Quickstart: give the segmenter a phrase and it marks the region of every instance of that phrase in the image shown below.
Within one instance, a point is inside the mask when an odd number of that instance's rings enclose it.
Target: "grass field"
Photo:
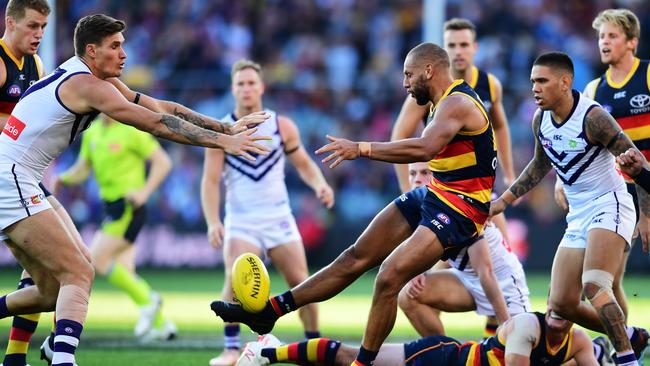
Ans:
[[[132,328],[137,319],[138,311],[125,295],[112,288],[102,279],[97,279],[91,298],[89,313],[77,359],[81,366],[110,365],[203,365],[222,348],[222,324],[209,309],[209,303],[218,296],[222,281],[221,271],[168,270],[164,271],[145,271],[141,274],[163,295],[166,314],[179,326],[179,336],[175,341],[143,344],[132,336]],[[371,298],[374,273],[368,273],[340,295],[320,305],[321,332],[326,336],[343,340],[355,344],[359,343],[365,326]],[[625,285],[630,305],[630,323],[650,328],[650,289],[648,278],[637,276],[627,276]],[[443,314],[443,321],[448,335],[461,339],[480,339],[484,319],[472,313],[458,314]],[[294,341],[302,338],[302,328],[297,316],[294,312],[279,321],[273,332],[283,341]],[[546,274],[528,276],[534,310],[544,311],[549,278]],[[45,364],[38,359],[38,347],[49,331],[51,323],[50,315],[44,315],[31,346],[29,360],[32,366]],[[398,342],[419,338],[401,312],[389,341]],[[17,282],[18,270],[2,270],[0,274],[0,292],[5,293],[11,291],[13,284]],[[5,347],[11,320],[0,320],[0,347]],[[285,285],[279,277],[272,273],[273,294],[285,290]],[[242,326],[243,342],[255,339],[255,335]]]

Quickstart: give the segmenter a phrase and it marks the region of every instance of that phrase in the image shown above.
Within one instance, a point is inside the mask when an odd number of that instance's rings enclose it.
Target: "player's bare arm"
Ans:
[[[477,242],[468,248],[468,254],[473,267],[476,271],[481,285],[487,298],[494,310],[499,324],[502,324],[510,318],[505,299],[493,270],[492,262],[490,256],[487,239],[482,239]]]
[[[431,104],[430,103],[424,106],[417,104],[416,100],[409,95],[405,100],[393,127],[391,135],[391,141],[395,141],[413,137],[418,129],[418,125],[422,123],[422,120],[429,112]],[[408,166],[400,164],[393,165],[394,166],[401,192],[407,192],[411,190],[408,177]]]
[[[231,136],[204,129],[173,115],[157,113],[127,100],[111,83],[97,78],[90,75],[76,75],[61,85],[59,95],[66,106],[77,113],[88,113],[94,110],[102,112],[116,120],[130,125],[159,137],[180,143],[215,148],[223,148],[228,154],[240,155],[250,160],[254,160],[250,152],[261,154],[268,152],[268,148],[255,142],[255,141],[269,138],[262,136],[251,136],[256,130],[252,129],[235,136]]]
[[[510,204],[515,200],[525,194],[537,185],[546,175],[552,167],[550,160],[548,159],[538,138],[539,131],[541,123],[541,113],[538,109],[533,119],[532,127],[535,138],[535,149],[533,158],[528,164],[513,184],[496,200],[491,204],[490,211],[490,216],[493,216],[504,211],[506,206]]]
[[[225,230],[220,215],[220,200],[221,196],[220,192],[221,180],[225,156],[223,151],[219,149],[205,149],[205,154],[201,184],[201,205],[207,226],[208,240],[213,248],[218,249],[222,247]]]
[[[595,366],[599,365],[599,364],[594,355],[594,351],[591,339],[585,332],[579,329],[573,329],[572,346],[572,354],[570,355],[576,362],[577,366]]]
[[[586,115],[585,126],[585,131],[590,141],[604,146],[616,157],[624,153],[629,149],[637,149],[630,139],[622,130],[620,126],[610,114],[601,108],[594,108]],[[650,217],[650,195],[647,191],[637,184],[636,189],[642,218],[646,218]],[[650,239],[647,234],[641,236],[645,252],[649,250],[650,244]],[[642,164],[646,169],[650,168],[646,160]]]
[[[332,189],[325,179],[321,171],[308,154],[302,145],[298,128],[292,120],[283,116],[278,116],[278,125],[285,147],[285,153],[292,164],[298,172],[300,177],[315,193],[318,199],[328,208],[334,207],[334,195]]]
[[[496,138],[497,144],[498,157],[503,175],[503,179],[506,185],[511,185],[515,178],[512,155],[510,132],[508,123],[502,101],[502,86],[500,82],[497,78],[493,77],[491,78],[495,96],[492,106],[491,114],[493,127]]]
[[[421,137],[389,142],[354,142],[349,140],[328,136],[330,143],[317,150],[317,154],[332,152],[321,162],[326,163],[332,161],[329,168],[334,168],[345,160],[353,160],[361,156],[374,160],[396,163],[404,163],[428,161],[435,157],[454,137],[460,131],[476,131],[484,127],[486,122],[484,117],[471,99],[465,96],[457,94],[448,97],[441,101],[433,120],[424,130]]]
[[[176,102],[160,100],[147,95],[138,93],[132,90],[117,78],[106,79],[115,86],[124,96],[127,100],[136,101],[140,105],[155,112],[169,114],[180,118],[190,123],[202,128],[224,134],[233,135],[255,126],[265,121],[270,117],[269,113],[263,111],[252,113],[243,117],[234,124],[226,123],[194,111]]]

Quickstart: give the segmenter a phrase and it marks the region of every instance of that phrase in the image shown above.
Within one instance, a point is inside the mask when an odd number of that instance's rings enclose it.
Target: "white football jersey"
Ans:
[[[264,135],[273,137],[270,141],[258,141],[267,145],[272,151],[266,155],[256,156],[256,161],[249,161],[242,157],[226,154],[223,171],[224,183],[226,188],[225,209],[225,221],[242,218],[255,218],[259,219],[280,217],[291,213],[288,194],[285,182],[285,147],[279,130],[277,113],[270,110],[265,110],[272,115],[269,119],[257,126],[258,130],[254,135]],[[232,123],[236,121],[236,116],[232,113],[224,117],[222,121]]]
[[[484,229],[483,234],[488,243],[489,256],[492,263],[493,271],[498,279],[508,277],[522,269],[522,267],[517,257],[510,249],[498,228],[491,223],[487,223]],[[471,275],[478,275],[473,267],[472,267],[468,252],[468,247],[462,249],[460,253],[454,258],[447,260],[448,264],[454,268]]]
[[[89,67],[79,58],[75,56],[63,63],[52,73],[31,86],[22,97],[13,110],[0,137],[0,163],[8,163],[20,165],[39,182],[42,178],[45,170],[53,160],[59,156],[94,119],[98,113],[93,113],[82,115],[76,114],[67,108],[60,99],[58,93],[59,86],[72,76],[79,74],[91,74]]]
[[[587,138],[584,126],[586,116],[592,108],[601,108],[598,103],[573,90],[574,104],[572,111],[565,121],[558,123],[553,119],[550,111],[542,111],[541,123],[538,138],[546,154],[555,168],[558,176],[564,184],[564,188],[570,206],[580,205],[586,201],[602,195],[610,191],[625,189],[624,181],[620,172],[616,169],[614,156],[603,146],[592,144]]]

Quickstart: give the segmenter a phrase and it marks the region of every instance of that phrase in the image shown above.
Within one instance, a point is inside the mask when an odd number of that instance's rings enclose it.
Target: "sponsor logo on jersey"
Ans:
[[[436,219],[432,219],[430,222],[437,228],[440,230],[442,230],[444,228],[442,224],[437,220]]]
[[[12,97],[19,97],[22,93],[21,87],[13,83],[7,90],[7,94]]]
[[[650,96],[649,96],[645,94],[640,94],[633,96],[630,100],[630,105],[635,108],[642,108],[646,107],[650,105]]]
[[[611,113],[613,109],[611,105],[603,104],[602,107],[604,109],[609,113]]]
[[[547,138],[543,137],[541,138],[540,139],[541,143],[544,148],[551,148],[553,145],[553,141]]]
[[[436,216],[438,219],[448,225],[451,223],[450,219],[446,214],[442,213],[438,213]]]
[[[26,198],[21,200],[21,204],[23,207],[27,207],[31,205],[37,205],[42,203],[45,198],[44,194],[41,193],[30,197],[31,198]]]
[[[26,78],[24,74],[20,74],[18,78],[18,80],[23,81],[26,79]]]
[[[11,114],[4,127],[3,132],[5,134],[13,140],[17,140],[20,135],[24,129],[26,125],[21,121],[16,118]]]
[[[626,96],[626,91],[622,91],[615,93],[613,97],[613,99],[618,99],[625,98]]]

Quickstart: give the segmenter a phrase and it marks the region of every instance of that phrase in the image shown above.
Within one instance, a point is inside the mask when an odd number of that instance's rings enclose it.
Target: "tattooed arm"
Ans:
[[[541,111],[537,110],[533,118],[532,128],[535,142],[535,150],[533,158],[528,164],[513,184],[496,200],[492,202],[490,209],[490,216],[493,216],[504,211],[506,207],[518,198],[524,195],[538,184],[546,175],[552,167],[549,159],[543,149],[538,137],[541,123]]]
[[[271,116],[267,112],[257,112],[243,117],[234,124],[223,122],[197,112],[176,102],[160,100],[146,95],[138,93],[132,90],[117,78],[113,78],[106,80],[114,85],[126,99],[155,112],[169,114],[180,118],[201,128],[224,134],[231,135],[241,132],[258,124],[263,122]]]
[[[585,122],[585,131],[589,140],[593,143],[603,145],[616,157],[624,153],[629,149],[636,149],[635,146],[616,121],[610,114],[601,108],[593,108],[587,115]],[[648,250],[650,246],[650,195],[647,191],[637,184],[636,189],[640,212],[639,222],[637,228],[641,237],[644,246],[644,250]],[[643,158],[643,167],[648,170],[650,166]],[[643,156],[639,151],[639,156]]]

